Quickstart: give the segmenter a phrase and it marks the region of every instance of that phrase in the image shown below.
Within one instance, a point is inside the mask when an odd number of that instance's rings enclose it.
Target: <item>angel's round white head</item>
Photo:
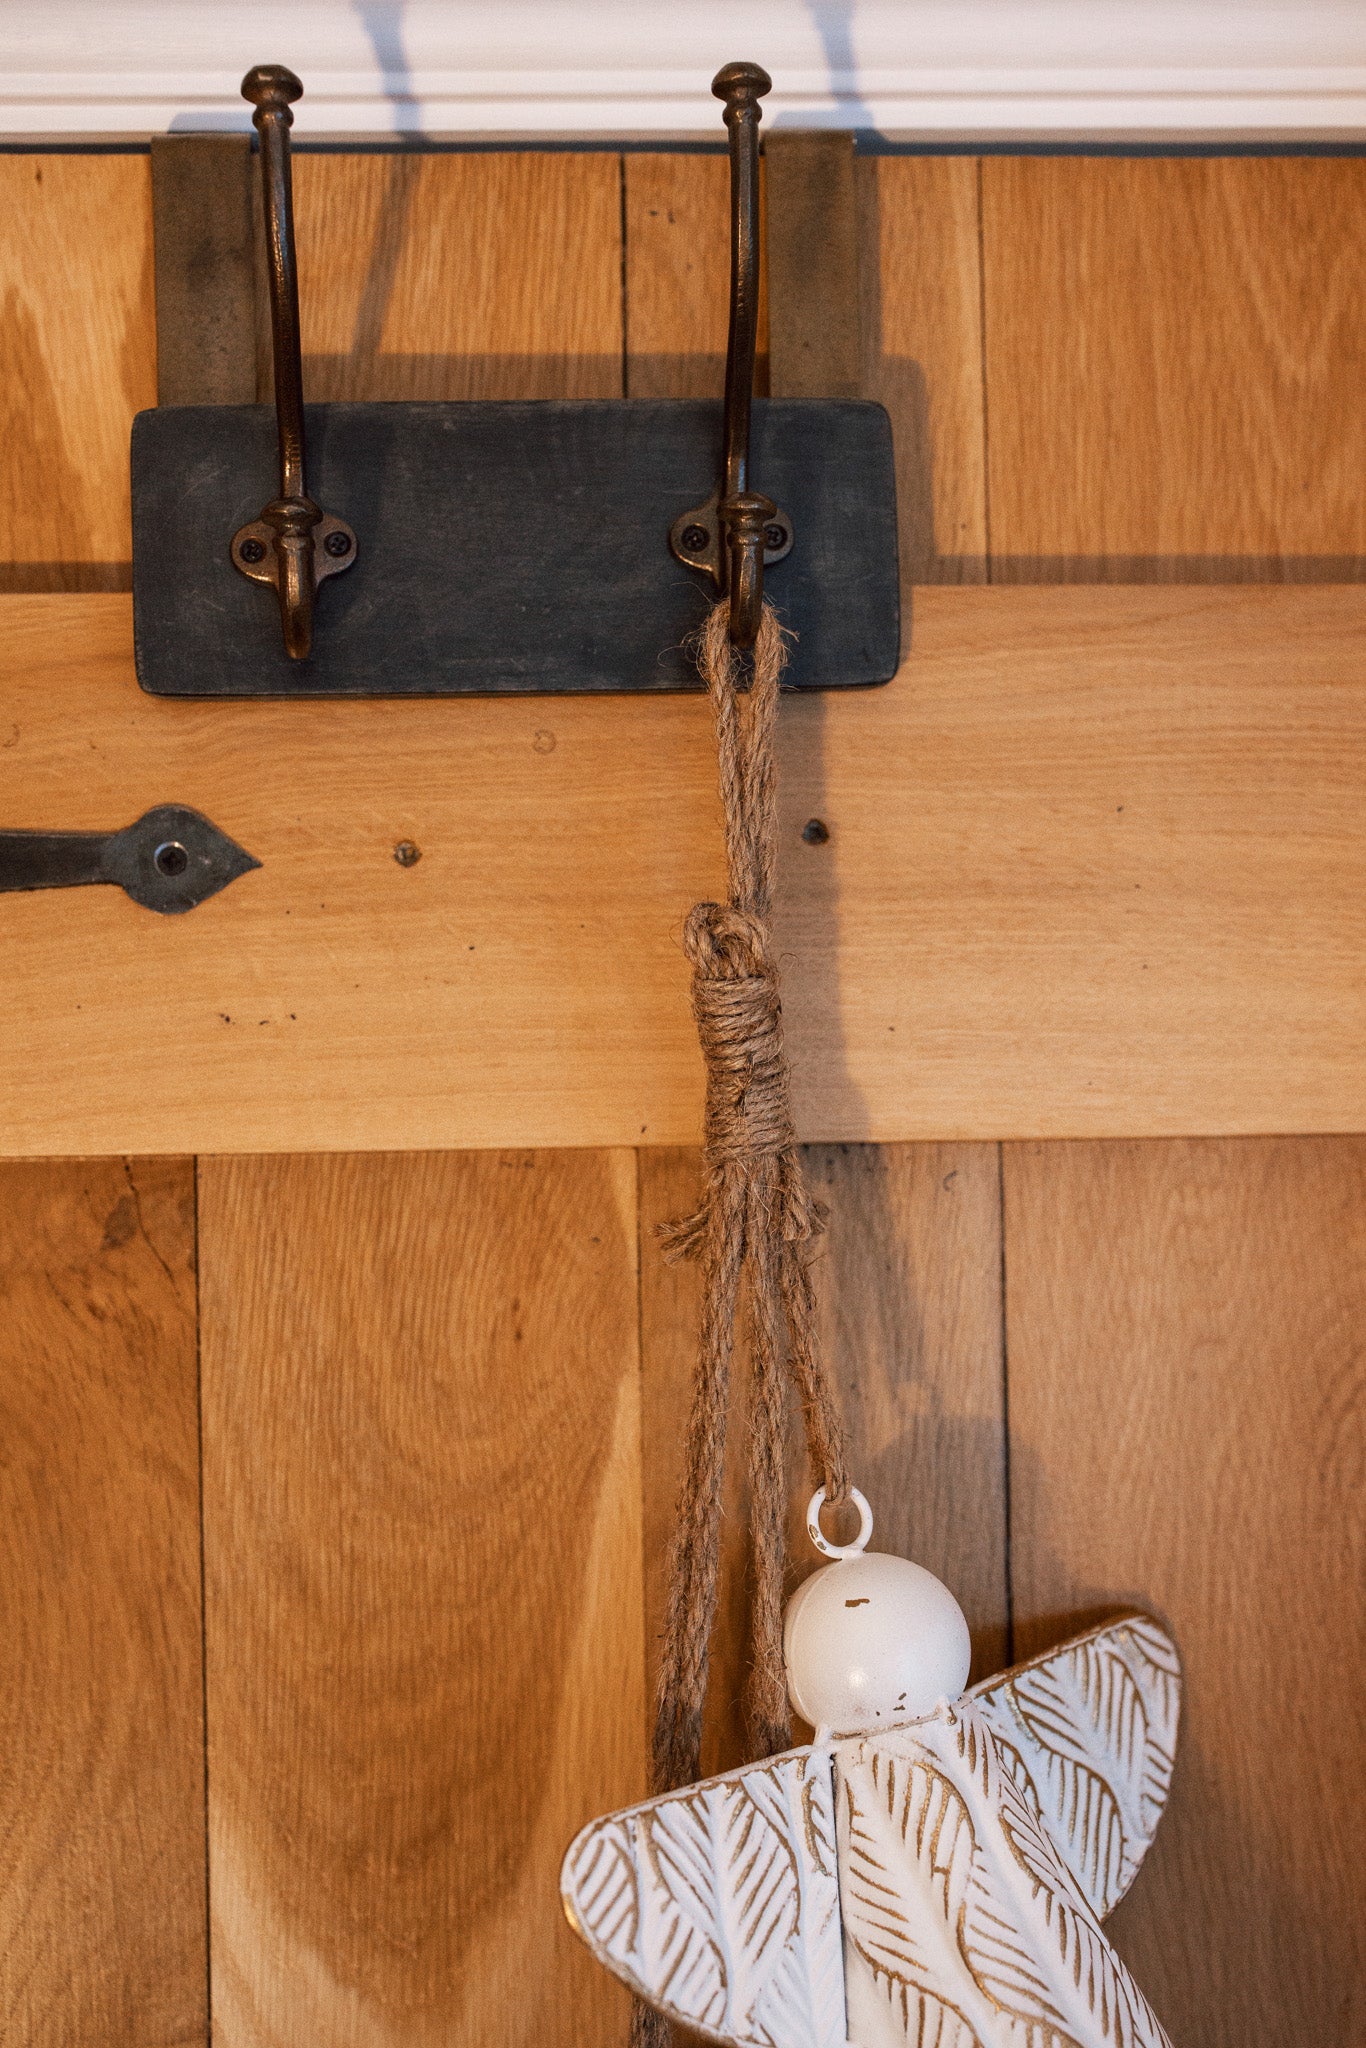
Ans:
[[[800,1586],[785,1609],[784,1644],[789,1693],[796,1711],[815,1727],[843,1734],[864,1733],[922,1718],[961,1694],[968,1679],[971,1651],[966,1619],[952,1593],[927,1570],[902,1558],[879,1552],[849,1556],[819,1569]]]

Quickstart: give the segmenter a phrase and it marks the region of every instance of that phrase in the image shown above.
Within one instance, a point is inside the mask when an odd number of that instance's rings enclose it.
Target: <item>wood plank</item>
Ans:
[[[1114,1917],[1115,1937],[1173,2037],[1209,2048],[1288,2048],[1308,2039],[1345,2048],[1366,2034],[1366,1941],[1354,1903],[1366,1802],[1360,1759],[1359,1677],[1363,1659],[1361,1480],[1365,1443],[1361,1335],[1366,1312],[1366,1145],[1359,1139],[1010,1147],[1005,1156],[1013,1581],[1019,1652],[1057,1640],[1074,1616],[1137,1601],[1173,1624],[1186,1666],[1186,1704],[1171,1808],[1133,1893]]]
[[[634,151],[623,158],[626,286],[626,395],[635,398],[721,398],[724,388],[729,295],[728,161],[722,157]],[[762,300],[755,390],[767,391],[766,291]]]
[[[0,411],[0,590],[123,590],[131,584],[131,555],[128,440],[133,412],[156,401],[149,160],[145,156],[22,154],[0,155],[0,359],[5,365]]]
[[[863,343],[861,317],[860,225],[853,134],[845,131],[776,131],[764,141],[764,225],[769,297],[769,389],[774,397],[863,397]]]
[[[987,530],[978,160],[961,157],[862,158],[857,165],[863,220],[864,395],[878,400],[889,410],[895,439],[903,583],[979,583],[986,580]]]
[[[960,1599],[973,1630],[975,1674],[985,1675],[1005,1662],[1005,1487],[997,1147],[963,1145],[807,1146],[806,1167],[813,1190],[829,1208],[829,1228],[815,1268],[823,1337],[849,1429],[853,1476],[875,1506],[876,1547],[910,1555],[944,1578]],[[698,1322],[699,1282],[696,1267],[664,1264],[655,1229],[696,1206],[701,1157],[693,1148],[660,1148],[639,1154],[646,1632],[653,1695],[667,1587],[667,1556],[679,1487]],[[719,1608],[704,1738],[704,1770],[723,1770],[745,1759],[742,1706],[749,1624],[745,1410],[749,1375],[742,1355],[736,1375]],[[820,1563],[804,1534],[804,1512],[813,1482],[794,1418],[789,1543],[794,1585]]]
[[[295,178],[305,388],[310,399],[594,398],[622,396],[621,171],[613,153],[500,152],[298,155]]]
[[[205,1838],[193,1168],[189,1160],[6,1163],[0,1170],[0,1428],[5,1446],[5,1512],[0,1521],[0,1640],[6,1645],[0,1699],[0,1861],[0,2036],[32,2048],[99,2042],[102,2048],[162,2048],[206,2038]]]
[[[634,1162],[629,1152],[205,1161],[201,1168],[208,1712],[214,2031],[224,2048],[370,2047],[626,2041],[627,1999],[564,1925],[555,1896],[559,1861],[574,1829],[595,1814],[639,1795],[643,1779],[639,1433]]]
[[[992,555],[994,580],[1347,580],[1366,576],[1366,508],[1359,482],[1366,459],[1366,422],[1358,398],[1366,372],[1366,275],[1358,226],[1366,200],[1366,163],[1354,158],[1059,159],[987,158],[982,167]]]
[[[260,201],[250,134],[196,135],[153,135],[150,146],[154,227],[158,406],[254,404],[258,393],[256,248]]]
[[[700,1128],[701,1077],[677,932],[686,908],[719,884],[713,746],[698,699],[208,704],[145,699],[133,683],[127,599],[7,598],[0,606],[7,824],[107,828],[171,797],[203,809],[265,864],[186,918],[157,919],[108,888],[7,897],[0,1147],[12,1153],[688,1143]],[[1366,858],[1359,822],[1366,726],[1360,590],[922,590],[912,658],[885,691],[783,706],[781,917],[799,1130],[818,1140],[1354,1130],[1366,1126],[1358,931]],[[830,827],[825,845],[801,840],[813,815]],[[423,850],[410,869],[392,857],[402,839]]]
[[[961,1603],[972,1631],[974,1676],[986,1676],[1007,1662],[1004,1390],[1002,1348],[999,1148],[993,1143],[808,1146],[806,1154],[811,1186],[829,1210],[827,1247],[818,1276],[827,1356],[839,1379],[857,1482],[875,1507],[877,1548],[912,1557],[945,1580]],[[795,1554],[808,1494],[800,1493],[791,1534]]]

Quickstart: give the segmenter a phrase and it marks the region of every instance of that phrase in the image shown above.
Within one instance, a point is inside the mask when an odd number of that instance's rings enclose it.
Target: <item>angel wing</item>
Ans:
[[[922,1721],[835,1744],[834,1756],[849,2039],[859,2048],[1170,2048],[1164,2032],[1112,1946],[977,1704],[970,1696]]]
[[[1180,1706],[1180,1664],[1174,1640],[1156,1621],[1136,1613],[1100,1627],[974,1688],[969,1694],[1000,1745],[1004,1761],[1022,1795],[1035,1809],[1097,1918],[1104,1918],[1128,1889],[1154,1835],[1170,1787]]]
[[[846,2048],[844,1982],[830,1756],[804,1748],[729,1773],[592,1823],[572,1843],[562,1867],[560,1892],[571,1924],[603,1963],[651,2003],[713,2040],[755,2048]]]

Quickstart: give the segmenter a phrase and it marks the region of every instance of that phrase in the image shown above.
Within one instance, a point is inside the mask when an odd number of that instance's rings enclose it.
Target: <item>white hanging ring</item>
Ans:
[[[812,1497],[807,1510],[806,1520],[807,1532],[813,1544],[823,1555],[836,1560],[849,1559],[862,1555],[870,1539],[873,1528],[873,1515],[869,1502],[861,1491],[851,1486],[848,1498],[859,1510],[860,1524],[858,1534],[852,1542],[842,1546],[831,1543],[821,1529],[819,1516],[826,1499],[826,1490],[822,1486]]]

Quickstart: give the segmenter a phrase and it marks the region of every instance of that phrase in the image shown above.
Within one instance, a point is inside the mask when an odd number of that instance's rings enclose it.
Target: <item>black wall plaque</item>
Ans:
[[[719,402],[644,401],[337,403],[307,407],[310,491],[357,534],[355,564],[319,588],[313,655],[301,662],[285,656],[275,593],[249,581],[229,561],[229,542],[277,488],[276,418],[270,406],[182,406],[139,413],[132,434],[135,648],[139,683],[153,694],[199,696],[435,696],[465,694],[673,691],[700,687],[685,644],[715,599],[710,581],[671,556],[669,524],[715,488],[723,425]],[[752,473],[795,527],[792,553],[765,571],[765,593],[796,636],[787,681],[800,689],[881,684],[895,673],[899,650],[898,558],[891,430],[885,410],[871,401],[756,400],[752,428]]]

